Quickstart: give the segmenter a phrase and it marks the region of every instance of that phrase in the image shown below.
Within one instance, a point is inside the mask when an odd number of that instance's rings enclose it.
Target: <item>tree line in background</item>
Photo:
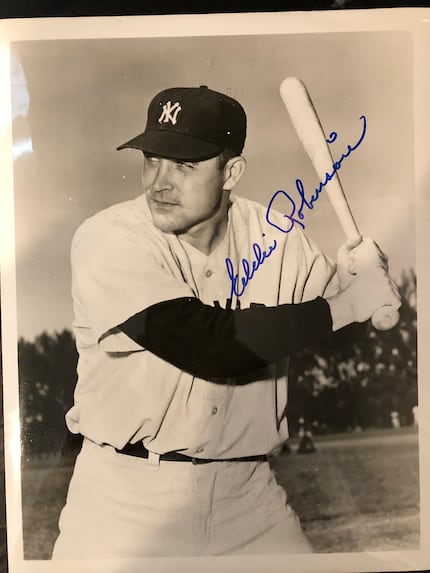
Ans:
[[[413,410],[418,404],[417,369],[417,324],[416,273],[412,270],[402,272],[398,285],[402,301],[399,323],[391,330],[379,331],[368,325],[366,334],[356,343],[335,352],[311,352],[306,350],[296,355],[292,361],[289,382],[289,400],[287,411],[291,430],[296,433],[301,416],[316,434],[388,427],[393,426],[393,417],[401,426],[413,424],[415,420]]]
[[[399,324],[390,331],[380,332],[369,326],[366,334],[355,344],[337,351],[303,351],[292,358],[287,413],[292,434],[297,433],[301,417],[315,433],[342,432],[377,427],[389,427],[392,423],[392,413],[396,411],[400,425],[411,425],[414,420],[412,410],[417,404],[417,353],[416,276],[414,270],[403,271],[398,285],[402,299]],[[25,456],[75,451],[80,442],[67,432],[64,422],[65,412],[71,407],[76,379],[77,354],[72,333],[68,330],[54,334],[42,333],[32,343],[20,338],[18,345],[21,419],[23,452]]]

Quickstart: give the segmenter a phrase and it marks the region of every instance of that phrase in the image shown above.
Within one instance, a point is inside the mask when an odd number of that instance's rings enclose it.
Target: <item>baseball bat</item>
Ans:
[[[333,158],[322,126],[317,113],[304,83],[299,78],[289,77],[282,82],[280,88],[281,97],[288,112],[294,128],[321,181],[326,181],[326,175],[333,173]],[[347,239],[362,239],[347,200],[337,172],[336,171],[331,180],[324,186],[331,204],[336,214]],[[372,325],[379,330],[387,330],[395,326],[399,319],[399,313],[394,307],[387,305],[375,311],[372,317]]]

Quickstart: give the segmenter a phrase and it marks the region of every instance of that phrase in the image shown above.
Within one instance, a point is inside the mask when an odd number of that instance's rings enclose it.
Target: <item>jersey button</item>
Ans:
[[[218,412],[218,408],[215,406],[214,406],[211,412],[212,415],[214,415]]]
[[[205,274],[206,277],[209,278],[212,276],[213,272],[212,270],[208,269]]]

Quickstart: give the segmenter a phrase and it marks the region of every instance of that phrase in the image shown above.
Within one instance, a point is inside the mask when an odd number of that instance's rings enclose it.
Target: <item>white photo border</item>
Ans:
[[[1,244],[2,329],[4,396],[8,552],[10,573],[58,571],[59,562],[25,561],[23,557],[20,475],[20,456],[17,343],[14,217],[9,52],[9,43],[17,41],[58,39],[207,36],[278,34],[302,34],[362,31],[407,31],[412,34],[414,47],[414,119],[417,243],[418,305],[419,338],[418,343],[420,420],[419,426],[421,502],[421,550],[345,554],[323,554],[288,556],[218,557],[214,558],[130,560],[115,561],[61,562],[61,571],[100,572],[141,572],[146,566],[154,573],[169,571],[184,572],[204,570],[208,572],[304,572],[413,571],[430,567],[430,552],[423,541],[430,538],[430,501],[429,497],[430,469],[428,444],[430,440],[430,388],[426,380],[430,367],[430,355],[428,348],[430,327],[429,278],[430,258],[427,246],[430,217],[429,201],[430,165],[428,158],[430,123],[430,83],[427,72],[430,61],[430,9],[404,8],[398,9],[252,14],[215,14],[201,15],[40,19],[0,21],[0,116],[8,120],[1,123],[1,142],[0,154],[2,181],[0,214]]]

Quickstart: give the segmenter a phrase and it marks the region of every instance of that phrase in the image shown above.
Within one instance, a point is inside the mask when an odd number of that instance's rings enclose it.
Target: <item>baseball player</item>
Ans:
[[[141,557],[308,552],[312,549],[268,464],[267,454],[286,440],[288,432],[286,416],[288,355],[305,347],[333,344],[334,339],[368,320],[376,309],[388,303],[398,308],[399,298],[386,274],[386,260],[372,241],[346,243],[339,251],[338,270],[297,227],[285,234],[266,222],[266,207],[230,194],[246,168],[242,154],[246,133],[246,115],[240,103],[229,97],[202,86],[195,88],[170,88],[156,95],[149,105],[145,131],[120,147],[143,151],[142,195],[102,211],[83,223],[72,240],[74,327],[79,356],[75,403],[66,416],[69,429],[84,436],[59,524],[60,532],[54,550],[53,558]],[[360,272],[360,260],[373,259],[372,269]],[[282,213],[272,213],[270,218],[282,224]],[[356,266],[356,275],[350,275],[351,265]]]

